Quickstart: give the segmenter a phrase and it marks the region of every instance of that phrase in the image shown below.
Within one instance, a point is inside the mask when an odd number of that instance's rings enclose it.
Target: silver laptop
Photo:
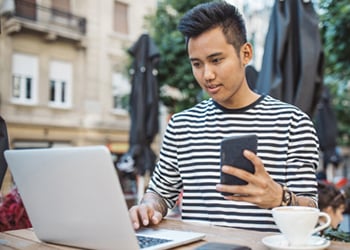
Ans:
[[[205,235],[200,233],[146,228],[135,232],[132,227],[123,193],[120,185],[118,176],[109,151],[105,146],[88,146],[82,147],[41,149],[9,150],[5,151],[5,157],[26,209],[36,235],[41,241],[89,249],[166,249],[185,244],[202,239]],[[138,238],[149,236],[155,238],[163,238],[158,245],[140,246]]]

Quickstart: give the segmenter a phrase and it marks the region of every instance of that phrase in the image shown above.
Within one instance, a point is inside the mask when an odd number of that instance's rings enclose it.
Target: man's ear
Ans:
[[[323,209],[323,212],[325,212],[329,214],[333,212],[333,208],[331,206],[327,206],[327,207]]]
[[[248,42],[244,44],[241,48],[241,59],[243,64],[246,65],[250,62],[253,56],[253,52],[252,45]]]

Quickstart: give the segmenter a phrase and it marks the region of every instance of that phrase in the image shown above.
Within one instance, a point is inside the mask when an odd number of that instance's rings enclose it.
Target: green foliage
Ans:
[[[193,76],[185,45],[185,41],[183,36],[177,29],[178,23],[183,14],[196,5],[200,3],[209,2],[209,0],[160,0],[155,15],[146,18],[148,28],[150,35],[154,40],[160,52],[161,57],[159,67],[158,81],[160,86],[161,87],[165,85],[176,88],[181,91],[184,98],[180,99],[172,98],[171,96],[161,93],[160,97],[162,102],[168,107],[170,112],[178,112],[192,106],[202,99],[201,89],[196,82]]]
[[[329,85],[332,93],[337,117],[339,133],[338,141],[340,145],[349,146],[350,144],[350,60],[350,6],[348,0],[320,0],[320,13],[321,30],[325,55],[325,84]]]
[[[337,241],[346,242],[350,242],[350,234],[341,230],[336,230],[329,228],[324,232],[323,237],[327,238],[328,240]]]

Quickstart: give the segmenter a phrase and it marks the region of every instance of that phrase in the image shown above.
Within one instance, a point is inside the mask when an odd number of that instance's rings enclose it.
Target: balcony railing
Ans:
[[[10,33],[14,31],[19,31],[20,28],[10,27],[12,26],[21,25],[19,26],[44,32],[57,36],[61,36],[66,38],[70,38],[74,40],[81,39],[78,37],[84,36],[86,32],[86,19],[72,14],[72,13],[59,10],[39,5],[35,3],[30,2],[23,0],[15,0],[15,9],[9,21],[12,20],[8,24],[9,29],[8,29]],[[16,19],[15,21],[11,19]]]

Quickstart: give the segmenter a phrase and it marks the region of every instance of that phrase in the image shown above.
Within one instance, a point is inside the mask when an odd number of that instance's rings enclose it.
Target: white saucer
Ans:
[[[263,244],[273,250],[321,250],[326,248],[330,245],[330,241],[321,237],[317,236],[312,236],[309,240],[305,246],[288,246],[288,243],[286,239],[283,235],[279,234],[280,235],[275,235],[264,237],[262,240]]]

